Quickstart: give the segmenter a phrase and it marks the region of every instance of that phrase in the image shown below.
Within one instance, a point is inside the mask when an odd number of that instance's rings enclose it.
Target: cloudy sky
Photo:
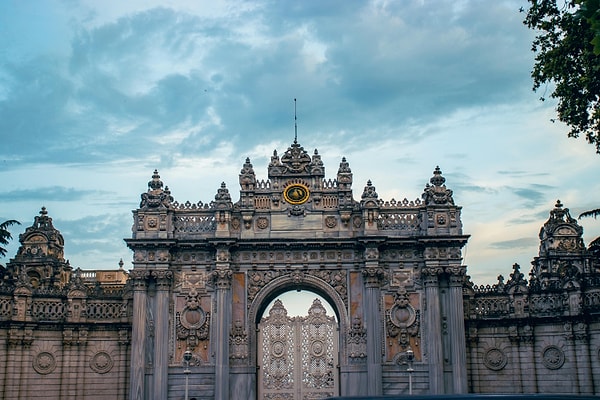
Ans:
[[[237,176],[246,157],[250,157],[259,178],[266,179],[266,166],[274,148],[283,153],[294,139],[294,98],[298,98],[298,141],[311,153],[316,147],[324,160],[327,177],[334,178],[342,156],[347,157],[354,174],[354,196],[358,199],[369,178],[382,199],[418,199],[437,164],[441,168],[457,204],[463,206],[464,233],[472,235],[464,254],[474,284],[494,283],[499,273],[507,277],[516,261],[527,271],[538,250],[538,233],[558,198],[576,215],[585,210],[598,207],[600,156],[582,139],[567,139],[567,127],[549,120],[554,117],[554,103],[537,99],[552,92],[550,87],[531,92],[532,34],[522,25],[524,0],[505,1],[453,0],[175,1],[43,0],[32,2],[6,0],[0,3],[0,220],[17,219],[24,225],[10,229],[17,238],[44,205],[65,238],[65,254],[73,266],[91,269],[116,268],[121,257],[128,268],[132,257],[122,239],[131,236],[132,215],[155,167],[177,201],[210,202],[223,180],[237,200]],[[600,221],[583,220],[586,244],[600,234]],[[15,255],[17,240],[9,248],[9,259]]]

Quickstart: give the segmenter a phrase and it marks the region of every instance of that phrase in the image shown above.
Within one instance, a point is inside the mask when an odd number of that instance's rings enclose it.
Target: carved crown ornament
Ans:
[[[205,311],[201,306],[198,293],[194,288],[186,295],[186,304],[183,310],[176,313],[176,332],[178,340],[184,340],[188,349],[192,350],[196,348],[200,341],[207,340],[209,336],[210,320],[210,312]]]
[[[410,300],[407,292],[403,287],[396,292],[394,299],[394,304],[386,313],[386,324],[388,337],[397,338],[398,342],[403,350],[409,347],[410,343],[410,337],[418,337],[420,321],[420,313],[410,304]]]

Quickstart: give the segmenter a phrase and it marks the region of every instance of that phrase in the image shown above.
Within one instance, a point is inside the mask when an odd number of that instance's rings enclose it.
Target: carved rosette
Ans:
[[[409,299],[408,294],[403,287],[396,294],[394,300],[394,305],[386,313],[386,324],[388,337],[397,338],[399,344],[404,351],[410,346],[410,337],[417,337],[419,332],[420,318],[420,313],[413,308]]]
[[[564,364],[565,360],[565,356],[563,351],[559,347],[552,345],[545,347],[542,353],[542,362],[545,367],[551,370],[556,370],[561,368]]]
[[[195,349],[200,341],[207,340],[209,336],[210,320],[210,312],[205,312],[200,305],[198,294],[193,288],[186,297],[186,305],[182,311],[176,313],[176,328],[177,340],[186,340],[186,347],[191,350]]]
[[[95,372],[99,374],[106,374],[113,368],[114,362],[110,354],[105,351],[97,351],[92,357],[89,364],[91,369]]]
[[[484,355],[483,358],[484,365],[490,370],[497,371],[502,370],[506,366],[508,359],[505,353],[500,349],[495,347],[487,350]]]
[[[39,374],[46,375],[51,373],[55,370],[57,363],[54,354],[48,351],[42,351],[37,354],[33,359],[32,365],[34,370]]]

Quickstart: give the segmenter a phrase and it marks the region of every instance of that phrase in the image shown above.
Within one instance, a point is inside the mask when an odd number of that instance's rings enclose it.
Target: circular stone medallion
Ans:
[[[502,370],[506,366],[507,362],[507,358],[503,351],[497,348],[492,348],[487,351],[484,356],[484,364],[488,369],[496,371]]]
[[[545,367],[549,369],[554,370],[561,368],[565,361],[564,355],[563,351],[559,348],[552,345],[545,348],[542,355],[542,361]]]
[[[41,352],[33,359],[33,366],[34,370],[40,374],[44,375],[49,374],[54,370],[56,366],[56,362],[55,358],[53,354],[49,352]]]
[[[101,351],[93,356],[90,362],[90,368],[96,372],[100,374],[104,374],[108,372],[112,369],[113,365],[113,361],[111,356],[107,352]]]
[[[283,194],[286,201],[293,205],[297,205],[305,203],[308,199],[310,193],[308,187],[302,184],[292,184],[285,189]]]

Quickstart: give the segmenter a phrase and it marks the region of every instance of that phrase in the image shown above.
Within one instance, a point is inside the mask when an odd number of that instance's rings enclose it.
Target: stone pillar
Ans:
[[[519,393],[525,393],[522,378],[522,371],[521,364],[519,356],[521,352],[520,345],[520,339],[518,330],[518,326],[512,325],[508,327],[508,333],[512,351],[511,355],[511,359],[514,360],[513,374],[515,378],[514,382],[515,388],[514,392]]]
[[[425,319],[426,325],[425,342],[427,346],[430,394],[444,394],[443,363],[442,335],[440,299],[439,286],[439,275],[443,272],[442,268],[428,267],[422,270],[423,280],[425,287],[426,314]]]
[[[450,343],[451,347],[454,393],[458,394],[467,393],[467,373],[466,350],[466,343],[464,321],[463,297],[462,292],[465,268],[459,266],[450,268],[446,268],[446,272],[449,273],[449,291],[448,330],[450,333]]]
[[[588,338],[587,327],[585,323],[577,323],[572,325],[572,336],[574,348],[576,368],[579,383],[578,394],[587,395],[595,394],[594,393],[592,374],[592,367],[590,357],[590,352]]]
[[[380,307],[380,286],[384,277],[384,270],[380,267],[378,262],[379,254],[377,247],[368,247],[365,251],[365,267],[363,271],[363,275],[365,287],[364,308],[366,331],[367,377],[368,382],[367,387],[367,394],[372,396],[375,395],[382,395],[383,390],[382,373],[382,336],[380,320],[382,317]]]
[[[168,324],[169,318],[169,293],[172,277],[172,272],[167,270],[152,270],[152,276],[156,281],[155,316],[155,333],[154,338],[155,342],[154,349],[154,396],[158,399],[166,399],[168,394],[168,368],[169,362],[168,358],[169,328]]]
[[[19,384],[22,378],[21,373],[21,356],[23,355],[22,346],[23,333],[17,326],[10,326],[8,332],[8,336],[7,340],[8,350],[6,356],[6,374],[5,385],[3,392],[6,399],[20,399]]]
[[[79,353],[78,366],[79,364],[79,371],[84,371],[88,368],[89,362],[87,355],[87,351],[88,339],[89,331],[87,327],[80,327],[78,332],[77,349]],[[90,375],[83,373],[76,373],[77,379],[76,385],[77,391],[77,398],[81,399],[85,397],[86,383],[86,377]]]
[[[73,351],[73,338],[74,332],[72,328],[64,328],[63,332],[62,362],[61,375],[60,384],[61,382],[60,392],[60,396],[64,398],[68,397],[70,393],[76,393],[77,383],[76,379],[78,375],[83,375],[76,372],[80,366],[78,364],[79,361],[78,352]]]
[[[127,382],[128,384],[127,374],[129,371],[129,330],[125,328],[121,328],[119,331],[119,367],[120,365],[118,376],[118,388],[117,398],[126,398],[127,394],[128,387]],[[126,311],[121,312],[126,315]],[[127,308],[124,306],[124,310]]]
[[[229,257],[229,251],[225,248],[217,249],[217,258],[216,267],[212,274],[212,279],[214,283],[216,291],[216,315],[214,327],[214,334],[212,343],[215,348],[215,400],[229,400],[229,339],[232,309],[231,304],[231,290],[232,272],[230,268]]]
[[[469,328],[469,335],[468,340],[470,351],[470,378],[471,382],[470,387],[470,393],[480,393],[479,376],[479,343],[478,330],[474,327]]]
[[[521,380],[523,389],[523,393],[538,393],[537,374],[537,367],[536,362],[537,358],[535,352],[535,340],[534,329],[530,325],[526,325],[521,328],[519,337],[520,341],[519,354],[519,362],[521,366]]]
[[[130,278],[133,284],[133,313],[132,328],[131,347],[130,394],[129,396],[130,400],[145,400],[144,384],[145,378],[145,351],[146,329],[147,299],[147,279],[150,271],[134,269],[130,271]]]

